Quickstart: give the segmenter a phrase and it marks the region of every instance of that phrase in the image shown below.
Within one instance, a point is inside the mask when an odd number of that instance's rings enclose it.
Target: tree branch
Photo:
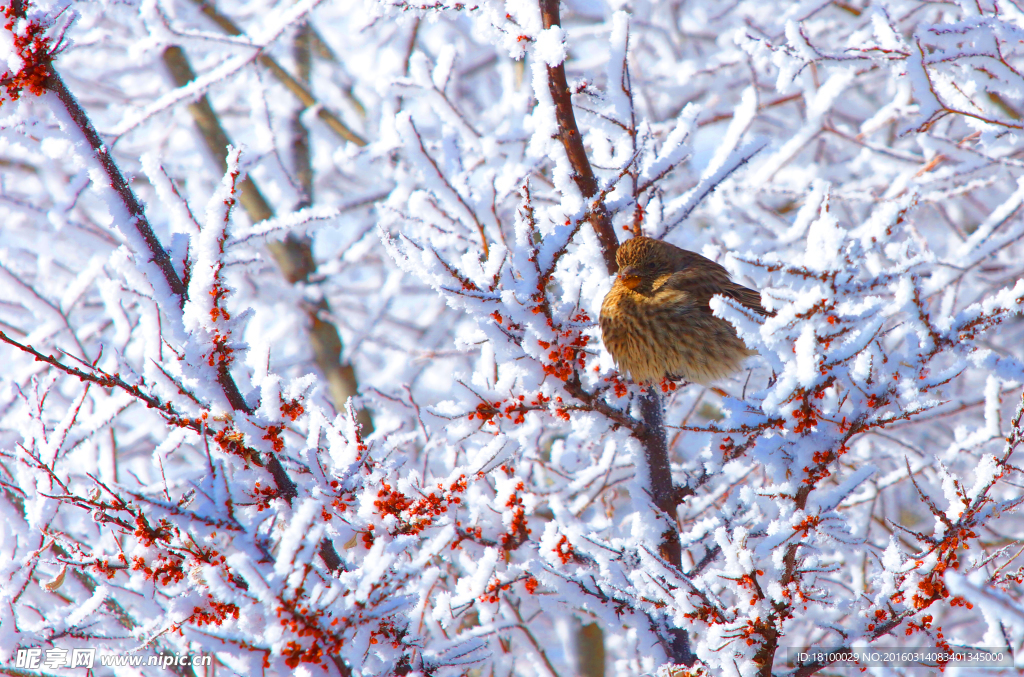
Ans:
[[[675,523],[675,516],[677,508],[677,492],[673,483],[668,459],[666,434],[662,419],[663,415],[662,402],[655,386],[648,386],[644,390],[640,400],[640,407],[643,423],[634,434],[644,447],[650,474],[650,489],[653,502],[665,515],[670,522],[663,533],[659,549],[660,556],[681,571],[681,545]]]
[[[112,188],[117,194],[131,218],[132,224],[144,242],[149,254],[149,260],[158,266],[169,289],[179,299],[179,307],[183,307],[187,297],[187,289],[175,270],[169,256],[155,234],[145,214],[144,209],[111,156],[109,150],[101,139],[87,114],[67,87],[55,68],[50,63],[49,74],[43,86],[56,95],[78,129],[85,138],[108,178]]]
[[[75,125],[85,138],[108,178],[113,189],[118,195],[131,218],[132,224],[143,241],[150,255],[149,261],[156,264],[171,292],[177,297],[179,307],[183,307],[187,299],[187,289],[175,270],[169,256],[157,237],[147,219],[145,211],[99,136],[90,119],[51,64],[44,86],[56,95]],[[225,364],[219,369],[218,382],[233,409],[246,412],[250,410]]]
[[[573,179],[584,196],[589,199],[598,195],[599,185],[588,158],[575,118],[563,62],[554,67],[548,66],[548,79],[550,92],[554,101],[559,129],[558,137],[565,149],[574,170]],[[618,271],[615,256],[618,245],[610,214],[603,200],[597,200],[590,208],[588,219],[598,237],[609,275]],[[539,0],[544,28],[560,25],[559,0]]]
[[[618,270],[615,258],[618,245],[610,214],[599,191],[599,184],[587,155],[574,115],[563,62],[554,67],[548,66],[548,84],[555,106],[559,130],[558,134],[574,170],[573,178],[584,197],[594,200],[587,217],[599,240],[608,272],[613,275]],[[670,523],[666,525],[659,548],[662,557],[681,571],[681,547],[677,527],[675,523],[676,501],[667,454],[667,445],[661,401],[653,386],[645,391],[641,399],[642,426],[634,429],[634,434],[641,443],[650,473],[650,490],[654,503]],[[666,648],[673,662],[679,664],[692,665],[696,659],[691,650],[686,630],[670,627],[671,643]],[[544,29],[560,25],[559,0],[539,0]]]

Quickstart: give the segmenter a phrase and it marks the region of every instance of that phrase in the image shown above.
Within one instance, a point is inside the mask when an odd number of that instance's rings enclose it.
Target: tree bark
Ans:
[[[670,470],[661,399],[653,386],[644,390],[640,403],[642,423],[635,435],[642,445],[650,476],[650,491],[653,502],[666,522],[659,546],[659,552],[662,558],[676,568],[681,570],[681,547],[675,519],[676,512],[675,493]],[[575,118],[564,63],[548,67],[548,84],[555,106],[560,138],[574,171],[573,179],[585,198],[592,199],[599,194],[599,184],[588,157]],[[618,246],[611,215],[602,199],[598,199],[590,207],[587,218],[597,235],[608,272],[614,275],[618,269],[615,258]],[[672,661],[678,664],[692,665],[695,661],[685,629],[668,628],[669,640],[666,647]],[[560,25],[559,0],[539,0],[544,29]]]
[[[599,185],[588,158],[575,118],[563,62],[554,67],[548,66],[548,81],[551,94],[554,101],[559,128],[558,137],[565,149],[574,170],[573,178],[584,197],[591,199],[598,195]],[[618,244],[611,218],[604,201],[600,200],[591,207],[588,213],[588,220],[598,237],[608,272],[613,275],[618,269],[615,259]],[[544,28],[560,25],[559,0],[539,0]]]

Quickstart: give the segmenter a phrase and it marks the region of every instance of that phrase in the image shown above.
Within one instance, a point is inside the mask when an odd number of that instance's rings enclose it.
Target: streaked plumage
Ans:
[[[732,282],[722,266],[700,255],[661,241],[645,237],[635,237],[620,245],[616,257],[620,273],[602,304],[600,323],[604,343],[620,369],[638,383],[657,383],[667,376],[702,384],[726,377],[739,370],[745,358],[756,353],[745,345],[728,322],[713,316],[709,306],[710,299],[717,294],[729,296],[758,313],[767,314],[761,305],[759,292]]]

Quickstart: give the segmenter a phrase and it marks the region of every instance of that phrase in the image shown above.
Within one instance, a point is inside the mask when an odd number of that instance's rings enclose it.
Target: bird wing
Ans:
[[[736,300],[744,306],[762,315],[773,315],[764,309],[761,303],[761,295],[759,291],[748,288],[730,281],[729,285],[720,292],[724,295],[732,298]]]
[[[762,315],[770,315],[762,306],[760,292],[740,285],[730,280],[727,270],[717,263],[687,251],[691,255],[685,268],[665,276],[655,288],[666,288],[685,292],[691,295],[698,306],[707,307],[713,295],[721,294],[734,299],[744,306]]]

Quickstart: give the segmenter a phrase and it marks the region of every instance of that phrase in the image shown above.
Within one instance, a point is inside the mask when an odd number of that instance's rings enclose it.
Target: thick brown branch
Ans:
[[[319,553],[326,566],[333,572],[345,571],[345,566],[343,561],[338,554],[333,543],[328,537],[321,539]]]
[[[639,427],[635,435],[644,447],[649,468],[651,497],[653,501],[669,523],[662,535],[662,541],[659,546],[661,557],[678,569],[682,570],[681,559],[681,546],[675,523],[677,507],[677,493],[672,480],[667,451],[667,441],[664,426],[660,424],[662,417],[662,409],[661,400],[653,385],[644,389],[640,402],[640,407],[644,425]]]
[[[549,88],[554,102],[559,129],[558,136],[564,147],[574,171],[573,178],[584,197],[593,198],[599,193],[599,185],[586,152],[575,118],[565,72],[565,67],[563,63],[548,69]],[[615,257],[618,245],[610,215],[603,200],[596,200],[588,213],[588,220],[597,234],[609,274],[617,272]],[[544,28],[560,25],[559,0],[539,0]]]
[[[618,269],[615,257],[618,245],[611,217],[599,189],[599,184],[588,157],[575,119],[563,61],[556,66],[548,66],[548,81],[559,129],[557,136],[562,143],[574,171],[573,178],[583,196],[593,201],[588,212],[587,219],[597,235],[608,272],[613,275]],[[630,426],[643,447],[650,474],[650,490],[653,501],[667,521],[659,547],[660,556],[681,571],[681,547],[675,518],[677,503],[667,453],[667,444],[660,398],[654,388],[645,390],[641,400],[642,424]],[[669,628],[670,638],[667,648],[673,662],[690,665],[695,662],[686,631],[678,628]],[[560,25],[559,0],[539,0],[544,29]]]
[[[593,201],[586,217],[597,235],[608,272],[613,275],[618,269],[615,257],[618,245],[611,217],[599,188],[599,184],[588,157],[575,119],[563,61],[556,66],[548,66],[548,81],[559,129],[557,136],[562,143],[574,171],[573,178],[583,196]],[[642,445],[650,476],[650,490],[653,501],[667,521],[659,547],[662,558],[681,571],[681,547],[675,518],[677,502],[667,455],[667,444],[661,402],[655,390],[647,388],[641,398],[642,425],[634,423],[630,427]],[[690,649],[687,634],[683,629],[670,628],[671,638],[667,647],[673,662],[692,665],[696,660]],[[544,29],[560,25],[559,0],[539,0]],[[581,399],[579,394],[570,390],[571,394]]]

